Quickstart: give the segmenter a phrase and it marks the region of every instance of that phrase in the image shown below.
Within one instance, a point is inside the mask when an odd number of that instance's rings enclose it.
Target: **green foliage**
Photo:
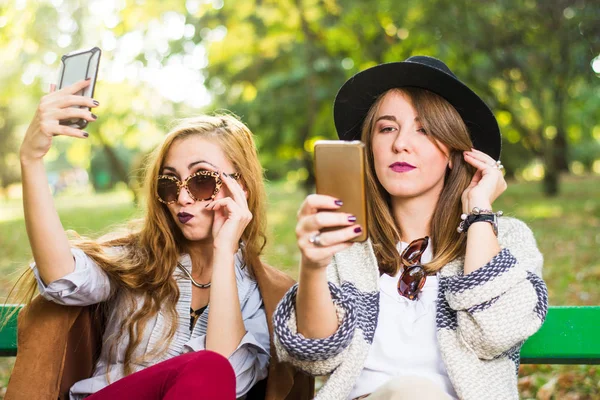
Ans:
[[[128,147],[124,160],[113,156],[106,171],[111,182],[122,181],[133,187],[131,165],[160,140],[172,118],[200,113],[199,107],[165,98],[159,88],[164,75],[147,76],[165,67],[183,64],[201,69],[212,100],[211,109],[229,109],[243,118],[255,133],[268,178],[279,179],[296,170],[312,183],[311,143],[317,138],[336,138],[332,117],[332,102],[339,87],[351,74],[378,63],[402,60],[413,54],[429,54],[442,58],[455,72],[489,102],[498,117],[504,136],[503,160],[510,177],[536,159],[544,162],[549,176],[576,160],[589,169],[596,158],[589,149],[596,147],[599,139],[593,135],[600,98],[598,79],[589,66],[600,46],[599,3],[588,0],[532,0],[524,2],[515,0],[469,2],[462,0],[403,1],[347,0],[226,1],[202,2],[198,0],[146,1],[127,0],[110,7],[98,0],[89,2],[75,0],[54,5],[50,2],[20,2],[0,7],[0,57],[11,60],[0,73],[0,142],[0,187],[19,181],[17,147],[37,102],[55,76],[60,55],[76,48],[100,45],[104,50],[96,96],[101,103],[98,121],[90,125],[91,140],[84,144],[70,139],[56,149],[56,166],[90,168],[92,155],[116,153],[113,148]]]
[[[594,123],[586,119],[593,114],[584,111],[600,98],[597,88],[598,78],[589,65],[600,45],[600,29],[597,20],[600,10],[599,3],[591,1],[567,1],[563,0],[527,1],[504,0],[493,2],[476,2],[435,0],[427,3],[429,13],[436,13],[432,23],[438,29],[447,46],[445,51],[459,75],[475,87],[477,92],[483,95],[497,114],[506,114],[500,120],[507,141],[511,144],[510,151],[504,151],[502,157],[507,169],[518,168],[535,156],[543,160],[547,178],[556,182],[548,182],[547,193],[551,194],[558,178],[557,171],[567,171],[569,163],[578,153],[569,151],[571,144],[576,144],[581,136],[590,137]],[[572,123],[580,130],[579,138],[568,134]],[[522,147],[529,154],[516,150],[514,145]]]

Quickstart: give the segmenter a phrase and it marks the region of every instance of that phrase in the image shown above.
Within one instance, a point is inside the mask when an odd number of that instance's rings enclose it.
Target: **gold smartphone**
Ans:
[[[338,210],[354,215],[357,219],[356,223],[360,225],[362,229],[361,235],[353,239],[354,242],[364,242],[368,237],[368,227],[366,201],[365,145],[359,141],[348,141],[322,140],[315,143],[314,156],[316,187],[316,193],[328,195],[342,200],[343,204]],[[330,228],[323,231],[331,230],[339,228]]]

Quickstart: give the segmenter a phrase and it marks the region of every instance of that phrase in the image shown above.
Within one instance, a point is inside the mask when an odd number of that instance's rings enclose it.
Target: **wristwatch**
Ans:
[[[487,213],[483,214],[469,214],[465,221],[466,223],[464,228],[465,232],[473,223],[480,222],[486,222],[491,223],[494,234],[498,237],[498,217],[496,213]]]

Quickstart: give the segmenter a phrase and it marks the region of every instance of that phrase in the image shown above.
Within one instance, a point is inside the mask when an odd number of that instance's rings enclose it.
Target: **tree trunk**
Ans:
[[[101,144],[104,152],[109,161],[111,168],[113,172],[120,180],[126,184],[128,188],[132,193],[134,197],[134,204],[138,205],[138,196],[136,190],[132,186],[128,174],[127,170],[121,161],[112,147],[108,144],[105,141],[99,132],[96,136]]]
[[[558,195],[559,189],[559,185],[558,172],[554,169],[546,169],[543,181],[543,188],[546,195],[550,197],[554,197]]]
[[[555,161],[557,168],[560,172],[569,172],[568,161],[568,145],[566,139],[566,135],[564,129],[557,128],[557,135],[554,140],[554,151]]]
[[[545,171],[544,175],[543,184],[544,193],[548,196],[552,197],[556,196],[559,192],[559,178],[558,161],[557,152],[553,141],[548,141],[545,150],[546,150],[545,159]]]
[[[566,108],[566,100],[567,86],[563,77],[559,77],[557,87],[555,90],[555,106],[556,118],[555,122],[556,126],[556,136],[553,140],[553,155],[556,167],[559,172],[568,172],[568,148],[565,118]]]
[[[558,65],[558,70],[557,83],[555,91],[555,96],[556,124],[557,134],[554,140],[554,155],[556,163],[557,172],[569,172],[568,161],[568,145],[566,135],[566,127],[565,118],[567,98],[570,66],[571,60],[569,49],[571,45],[567,36],[561,34],[559,47],[560,61]],[[564,21],[561,14],[558,17],[559,21]]]

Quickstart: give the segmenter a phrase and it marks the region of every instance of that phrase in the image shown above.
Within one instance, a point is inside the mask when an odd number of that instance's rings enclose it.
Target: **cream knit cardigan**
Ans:
[[[441,354],[450,378],[459,397],[466,400],[493,399],[518,399],[517,380],[520,348],[524,341],[539,329],[546,316],[548,299],[546,286],[541,278],[543,259],[530,229],[522,222],[513,218],[504,217],[499,220],[499,242],[502,249],[488,264],[467,275],[463,274],[464,258],[455,259],[440,270],[436,317],[437,333]],[[329,285],[336,308],[340,325],[338,331],[328,338],[314,340],[305,338],[297,332],[295,309],[297,286],[292,287],[279,304],[274,315],[275,336],[274,341],[280,359],[289,362],[311,375],[331,375],[315,398],[322,400],[341,400],[347,398],[364,366],[377,324],[379,309],[379,272],[371,242],[356,243],[350,248],[335,255],[332,263],[328,268]]]

